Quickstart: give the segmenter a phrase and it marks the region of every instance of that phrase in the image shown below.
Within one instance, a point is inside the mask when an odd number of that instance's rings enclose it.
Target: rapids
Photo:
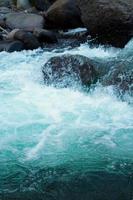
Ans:
[[[0,53],[0,200],[22,199],[29,200],[39,200],[43,199],[47,200],[72,200],[133,200],[133,114],[132,97],[125,97],[125,101],[120,100],[115,94],[112,87],[103,87],[98,85],[87,93],[79,86],[76,88],[55,88],[52,86],[47,86],[43,84],[42,66],[51,56],[66,54],[78,54],[97,59],[106,60],[111,58],[116,60],[120,55],[124,59],[133,54],[133,41],[130,41],[128,45],[123,49],[107,48],[103,46],[95,47],[91,47],[87,44],[83,44],[79,47],[71,49],[67,48],[49,51],[49,49],[9,53],[3,52]]]

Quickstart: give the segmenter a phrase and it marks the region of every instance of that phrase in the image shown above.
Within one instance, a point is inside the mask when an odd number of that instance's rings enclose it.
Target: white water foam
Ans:
[[[94,162],[94,157],[97,163],[103,160],[116,159],[127,159],[132,160],[133,156],[132,148],[133,144],[133,107],[126,102],[123,102],[117,99],[114,95],[111,88],[104,88],[100,86],[96,89],[88,94],[78,90],[73,90],[69,88],[61,89],[45,86],[43,84],[43,79],[41,69],[42,66],[50,57],[67,53],[72,54],[77,54],[104,59],[116,57],[121,51],[121,50],[111,48],[107,49],[103,47],[90,49],[86,43],[77,48],[71,50],[66,50],[61,53],[51,52],[44,52],[41,50],[17,52],[9,54],[4,52],[0,53],[0,105],[1,109],[0,114],[0,150],[2,158],[8,155],[22,162],[30,162],[37,161],[37,165],[57,165],[82,159],[88,163]]]

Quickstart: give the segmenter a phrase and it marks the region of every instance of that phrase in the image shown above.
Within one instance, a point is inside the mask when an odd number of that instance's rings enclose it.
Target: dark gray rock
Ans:
[[[0,7],[10,7],[12,2],[12,0],[0,0]]]
[[[109,71],[106,75],[102,77],[101,81],[102,85],[107,86],[111,85],[115,87],[114,88],[122,94],[125,94],[123,93],[128,92],[133,95],[133,69],[132,62],[133,64],[133,59],[130,59],[132,60],[122,62],[124,61],[123,60],[118,62],[113,65],[112,66]]]
[[[50,84],[51,84],[58,87],[64,87],[73,86],[79,84],[86,85],[84,86],[89,86],[92,84],[96,83],[97,79],[98,79],[98,75],[94,67],[90,63],[88,58],[83,56],[77,55],[61,55],[63,56],[59,56],[51,58],[43,67],[42,71],[43,71],[44,78],[44,82],[49,85]]]
[[[36,36],[38,38],[39,42],[44,43],[56,43],[57,42],[57,38],[55,33],[52,31],[47,30],[43,29],[35,29],[33,33],[35,37]]]
[[[6,23],[4,18],[0,17],[0,25],[2,28],[6,28]]]
[[[82,20],[85,26],[89,29],[90,33],[94,38],[97,37],[97,42],[108,44],[110,44],[117,47],[124,47],[124,46],[130,39],[133,35],[133,1],[131,0],[111,0],[113,1],[107,0],[77,0],[80,10],[81,10]]]
[[[22,42],[15,40],[17,41],[0,41],[0,51],[5,51],[9,52],[20,51],[24,49],[24,46]]]
[[[21,30],[17,30],[19,31],[16,31],[14,35],[14,39],[19,40],[24,43],[24,48],[28,50],[29,49],[31,50],[36,49],[41,46],[40,45],[40,44],[36,37],[32,34],[32,33]]]
[[[57,0],[36,0],[35,2],[35,6],[38,10],[42,11],[46,10],[45,11]]]

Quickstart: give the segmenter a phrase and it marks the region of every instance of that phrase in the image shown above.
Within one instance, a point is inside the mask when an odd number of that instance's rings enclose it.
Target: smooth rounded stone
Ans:
[[[19,12],[21,13],[17,12],[19,13],[12,13],[7,15],[6,18],[6,23],[7,27],[9,27],[11,29],[15,29],[17,28],[29,31],[33,31],[36,28],[43,28],[44,24],[44,20],[42,16],[35,14],[27,13]]]
[[[40,47],[40,44],[36,37],[32,34],[32,33],[21,30],[17,30],[19,31],[16,31],[14,35],[14,39],[20,40],[20,41],[24,43],[24,48],[28,50],[38,49],[36,48]]]
[[[39,42],[44,43],[56,43],[57,42],[57,38],[55,33],[52,31],[47,30],[43,29],[35,29],[33,33],[35,37],[36,36],[38,38]]]
[[[0,52],[3,51],[12,52],[16,51],[20,51],[24,49],[24,46],[22,42],[20,41],[16,41],[18,40],[14,41],[0,41]]]
[[[66,29],[73,28],[82,27],[83,25],[81,21],[80,15],[80,11],[77,5],[75,0],[58,0],[49,8],[44,17],[45,17],[45,22],[47,27],[49,28],[62,29]]]
[[[58,87],[65,87],[72,86],[72,87],[76,84],[81,84],[86,86],[90,86],[92,84],[96,83],[97,79],[98,79],[98,75],[94,67],[90,63],[88,58],[80,55],[61,55],[63,56],[59,56],[51,58],[43,67],[42,69],[44,77],[44,80],[45,84],[51,84]]]
[[[81,10],[82,20],[84,24],[89,30],[92,36],[97,39],[96,41],[100,43],[109,44],[110,44],[117,47],[124,47],[125,45],[130,39],[133,35],[133,1],[131,0],[118,0],[120,1],[115,0],[109,1],[111,0],[77,0],[80,10]]]

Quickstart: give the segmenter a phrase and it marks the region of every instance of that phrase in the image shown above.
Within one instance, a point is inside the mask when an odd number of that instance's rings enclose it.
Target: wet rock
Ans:
[[[14,41],[0,41],[0,51],[5,51],[9,52],[20,51],[24,49],[24,46],[22,42],[20,41],[16,41],[18,40]]]
[[[131,62],[130,63],[131,59],[129,62],[125,62],[121,61],[118,63],[112,66],[108,73],[101,79],[102,84],[105,86],[113,85],[117,91],[118,91],[122,94],[125,94],[123,93],[128,92],[132,94],[133,96],[133,68]],[[132,61],[133,63],[133,58]]]
[[[92,36],[97,38],[97,42],[108,44],[110,44],[117,47],[124,47],[124,46],[130,39],[133,35],[133,1],[131,0],[118,0],[120,1],[112,0],[113,1],[107,0],[77,0],[82,16],[82,20],[84,24],[89,30]]]
[[[43,67],[42,71],[43,71],[44,78],[44,82],[47,84],[51,84],[54,85],[58,87],[64,87],[73,86],[79,84],[86,85],[84,86],[89,86],[92,84],[96,83],[98,76],[98,75],[94,67],[90,63],[88,58],[83,56],[77,55],[61,55],[63,56],[59,56],[51,58]]]
[[[10,29],[14,29],[17,28],[29,31],[33,31],[36,28],[43,28],[44,22],[44,20],[42,16],[36,14],[26,13],[21,12],[19,13],[11,13],[6,16],[6,24]]]
[[[54,0],[36,0],[35,2],[35,6],[38,10],[42,11],[46,10],[45,11],[56,1]]]
[[[35,37],[36,36],[38,38],[39,42],[44,43],[56,43],[57,42],[57,38],[55,33],[52,31],[47,30],[43,29],[35,29],[33,33]]]
[[[83,24],[82,24],[80,16],[80,12],[75,0],[57,0],[48,10],[45,15],[46,25],[46,26],[50,28],[61,29],[66,29],[73,28],[82,27]]]
[[[74,44],[78,44],[75,46],[81,46],[79,45],[82,43],[84,43],[88,41],[89,38],[90,40],[90,36],[86,28],[75,28],[77,29],[73,29],[66,31],[60,32],[59,38],[73,41],[73,44],[75,45],[71,45],[74,46],[76,45]]]
[[[32,34],[32,33],[21,30],[17,30],[19,31],[16,31],[14,35],[14,39],[19,40],[24,43],[24,47],[27,51],[29,49],[31,50],[36,49],[41,46],[40,45],[40,44],[36,37]]]

